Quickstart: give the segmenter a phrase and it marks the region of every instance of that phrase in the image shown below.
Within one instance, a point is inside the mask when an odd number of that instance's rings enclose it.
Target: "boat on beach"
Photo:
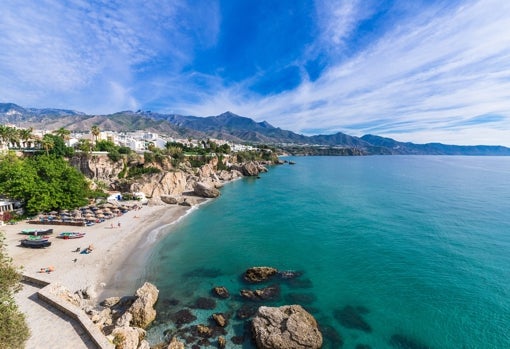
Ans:
[[[63,232],[59,234],[58,237],[64,239],[73,239],[80,238],[84,237],[86,233],[78,232]]]
[[[21,240],[21,245],[22,247],[35,248],[42,248],[51,246],[51,241],[50,241],[46,238],[36,239],[32,239],[29,238]]]
[[[21,231],[21,234],[28,235],[32,235],[36,236],[52,234],[53,233],[53,229],[45,229],[33,228],[31,229],[25,229]]]

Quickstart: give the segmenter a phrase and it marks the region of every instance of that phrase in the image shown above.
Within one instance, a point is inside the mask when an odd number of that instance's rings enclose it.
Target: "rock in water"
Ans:
[[[230,296],[229,292],[226,288],[222,286],[217,286],[219,287],[214,287],[212,291],[214,295],[220,298],[225,299],[229,298]]]
[[[247,269],[244,275],[244,279],[249,282],[253,282],[253,283],[266,281],[267,280],[273,276],[277,274],[278,270],[274,268],[270,267],[254,267]]]
[[[280,287],[277,285],[272,285],[262,289],[252,290],[246,290],[244,289],[240,291],[241,296],[250,300],[255,301],[261,301],[274,300],[279,298],[280,294]]]
[[[224,315],[220,313],[216,313],[212,315],[212,319],[216,322],[217,325],[221,327],[225,327],[228,323]]]
[[[138,348],[141,339],[145,338],[145,332],[142,328],[126,327],[118,327],[113,330],[112,334],[116,340],[117,344],[117,347],[124,348]]]
[[[202,182],[197,182],[194,187],[194,193],[198,196],[204,197],[207,198],[215,198],[219,196],[220,195],[220,191],[213,186],[208,185]]]
[[[159,290],[155,286],[150,283],[146,282],[143,286],[136,291],[135,295],[137,298],[128,310],[133,316],[131,324],[138,327],[145,328],[154,320],[156,316],[156,312],[154,306],[158,298]]]
[[[185,349],[185,347],[184,343],[180,342],[176,337],[173,337],[168,346],[167,349]]]
[[[252,161],[250,161],[242,166],[241,171],[245,176],[256,176],[260,173],[258,164]]]
[[[269,307],[263,306],[258,309],[257,313],[252,322],[252,332],[258,349],[282,349],[286,348],[305,349],[310,349],[321,348],[323,340],[322,335],[318,328],[315,318],[298,305],[291,305],[279,307]]]
[[[345,306],[342,310],[335,310],[333,314],[335,318],[339,321],[341,325],[347,328],[360,330],[369,333],[372,331],[371,326],[366,322],[361,313],[366,313],[368,310],[362,307]]]

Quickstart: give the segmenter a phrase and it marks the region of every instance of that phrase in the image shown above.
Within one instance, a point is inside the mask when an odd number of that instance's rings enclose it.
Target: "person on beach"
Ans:
[[[118,227],[120,228],[121,227],[121,223],[119,221],[118,223]]]

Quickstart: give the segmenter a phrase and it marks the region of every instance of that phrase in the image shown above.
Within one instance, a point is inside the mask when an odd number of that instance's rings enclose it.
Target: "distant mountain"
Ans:
[[[20,127],[29,127],[52,130],[63,127],[73,131],[89,131],[93,125],[98,125],[100,129],[120,132],[125,131],[145,130],[159,133],[178,138],[212,138],[223,139],[241,143],[256,143],[275,144],[300,154],[329,155],[364,155],[385,154],[448,155],[510,155],[510,148],[499,146],[465,146],[447,145],[439,143],[419,144],[399,142],[390,138],[371,135],[356,137],[339,132],[331,135],[306,136],[275,127],[265,121],[260,122],[228,112],[215,116],[202,117],[171,114],[164,114],[140,111],[124,111],[107,115],[90,115],[72,110],[24,108],[12,103],[0,103],[0,124],[10,123]]]
[[[487,155],[503,155],[507,156],[510,155],[510,148],[499,146],[487,146],[483,145],[467,146],[449,145],[438,143],[416,144],[409,142],[399,142],[392,139],[373,135],[364,135],[361,139],[374,146],[382,147],[390,150],[392,154],[425,155],[472,155],[476,156]]]

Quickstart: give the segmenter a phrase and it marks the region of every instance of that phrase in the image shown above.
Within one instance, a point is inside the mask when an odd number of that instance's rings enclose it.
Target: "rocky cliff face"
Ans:
[[[94,155],[88,156],[81,155],[75,156],[70,160],[71,165],[77,169],[90,179],[102,181],[109,184],[118,179],[118,175],[124,169],[124,164],[122,160],[114,162],[106,156],[100,155]]]
[[[85,156],[76,156],[71,159],[71,164],[91,179],[105,183],[110,189],[123,192],[142,192],[154,205],[169,202],[168,198],[176,198],[175,202],[182,204],[183,200],[177,200],[185,193],[191,193],[197,196],[211,198],[219,195],[218,189],[226,182],[234,180],[243,176],[257,176],[262,172],[266,172],[267,162],[261,163],[254,161],[228,164],[228,169],[218,170],[218,158],[212,158],[209,162],[198,168],[193,168],[189,162],[182,163],[177,170],[166,160],[161,164],[145,164],[143,156],[132,158],[126,163],[124,159],[113,163],[106,155],[99,155]],[[129,166],[156,167],[162,172],[146,174],[134,179],[119,179],[119,174]]]

